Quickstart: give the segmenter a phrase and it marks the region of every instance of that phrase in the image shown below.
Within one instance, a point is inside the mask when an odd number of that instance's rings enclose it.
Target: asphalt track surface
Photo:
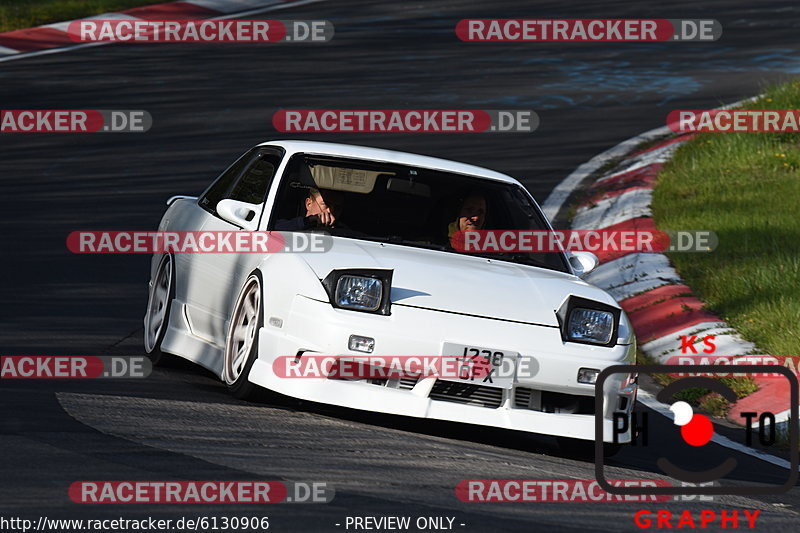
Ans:
[[[288,136],[274,132],[269,117],[279,108],[412,108],[535,109],[542,121],[533,134],[361,134],[295,135],[291,137],[369,145],[421,153],[478,164],[517,176],[540,201],[576,166],[622,140],[662,124],[670,109],[706,109],[756,94],[764,83],[785,80],[800,72],[797,35],[800,15],[796,2],[675,2],[667,4],[541,2],[524,7],[508,2],[449,1],[417,3],[324,2],[286,9],[273,18],[326,19],[336,24],[335,40],[323,45],[111,45],[0,63],[0,102],[4,109],[146,109],[155,121],[147,134],[3,134],[0,138],[2,266],[2,354],[140,355],[149,258],[144,256],[74,256],[65,249],[66,234],[77,229],[155,229],[167,196],[198,193],[232,160],[256,142]],[[147,381],[4,381],[0,387],[0,516],[112,518],[269,515],[272,531],[343,531],[346,516],[455,516],[455,529],[467,531],[615,531],[636,529],[631,516],[638,509],[761,509],[757,527],[763,531],[796,530],[800,491],[757,497],[718,497],[715,502],[478,504],[457,501],[453,488],[462,479],[593,479],[593,462],[558,452],[553,439],[349,411],[269,397],[254,405],[233,400],[215,378],[197,367],[185,364],[156,370]],[[329,482],[337,490],[333,503],[316,505],[234,506],[78,506],[69,500],[66,489],[73,481],[95,479],[264,479]],[[556,43],[468,44],[456,40],[452,27],[463,17],[716,18],[724,25],[723,39],[715,43],[601,44]],[[685,467],[700,467],[731,453],[741,462],[737,483],[782,483],[786,470],[710,444],[702,455],[685,455]],[[676,440],[664,437],[645,450],[629,448],[609,462],[612,476],[633,480],[649,469],[650,458],[679,450]],[[655,430],[674,435],[665,419],[651,417]]]

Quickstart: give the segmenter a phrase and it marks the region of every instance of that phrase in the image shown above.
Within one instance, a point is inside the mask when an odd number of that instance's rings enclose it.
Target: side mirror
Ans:
[[[578,251],[568,253],[569,262],[577,276],[582,277],[595,269],[599,264],[599,260],[595,253],[583,251]]]
[[[216,208],[217,214],[224,220],[249,231],[253,231],[257,229],[258,221],[257,214],[261,206],[257,204],[253,204],[229,199],[225,199],[218,202]]]

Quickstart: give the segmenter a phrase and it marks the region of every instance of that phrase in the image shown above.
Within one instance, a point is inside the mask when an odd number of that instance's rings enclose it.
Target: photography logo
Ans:
[[[706,389],[730,402],[736,402],[737,394],[718,378],[731,376],[730,365],[670,365],[616,365],[603,370],[598,377],[596,386],[595,451],[595,469],[597,482],[607,492],[616,494],[643,495],[672,494],[676,495],[769,494],[786,492],[795,485],[798,475],[798,379],[790,370],[780,365],[737,365],[736,372],[743,376],[780,375],[789,381],[790,405],[788,424],[790,461],[791,465],[782,484],[770,483],[766,480],[756,480],[753,484],[743,485],[738,477],[735,486],[723,483],[726,478],[736,476],[738,462],[733,451],[708,447],[715,433],[714,425],[708,416],[694,412],[692,406],[675,396],[687,389]],[[606,479],[604,471],[603,436],[604,421],[603,394],[608,378],[615,374],[665,374],[674,376],[686,376],[689,371],[690,376],[677,378],[656,395],[658,402],[669,405],[673,424],[653,424],[646,411],[616,411],[611,414],[613,422],[610,438],[613,443],[618,442],[619,436],[630,431],[633,437],[630,445],[652,451],[652,471],[657,475],[665,475],[688,484],[681,487],[634,486],[630,487],[615,486]],[[740,444],[751,448],[756,440],[766,449],[776,445],[776,415],[769,411],[740,413],[744,427]],[[703,468],[678,466],[690,464],[703,464]],[[672,445],[656,447],[654,443],[676,443]]]

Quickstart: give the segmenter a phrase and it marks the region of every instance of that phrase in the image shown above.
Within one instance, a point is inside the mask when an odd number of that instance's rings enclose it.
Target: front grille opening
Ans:
[[[410,390],[414,388],[419,380],[419,378],[413,377],[406,377],[402,378],[380,378],[364,380],[369,383],[375,385],[383,386],[387,388],[391,388],[403,390]]]
[[[502,404],[503,398],[503,389],[441,380],[437,380],[434,385],[428,397],[434,400],[445,401],[469,405],[474,405],[489,408],[498,408]]]
[[[396,388],[404,390],[410,390],[414,388],[419,380],[419,378],[404,377],[397,380],[397,386]]]
[[[414,388],[418,382],[420,378],[416,377],[390,378],[370,378],[348,377],[334,377],[339,363],[337,360],[331,368],[334,372],[334,376],[328,376],[327,379],[337,381],[358,382],[390,388],[405,390],[410,390]],[[312,352],[298,351],[295,357],[297,361],[306,353],[316,353]],[[363,373],[359,375],[365,375]]]
[[[562,414],[579,414],[594,415],[594,396],[580,396],[528,388],[526,387],[517,387],[514,396],[514,406],[518,409],[525,409],[547,413]]]
[[[330,377],[327,379],[340,381],[359,382],[374,385],[402,390],[411,390],[415,387],[419,380],[419,378],[411,377],[406,377],[397,379],[395,378],[390,379],[386,378],[373,378],[369,379],[357,378]]]

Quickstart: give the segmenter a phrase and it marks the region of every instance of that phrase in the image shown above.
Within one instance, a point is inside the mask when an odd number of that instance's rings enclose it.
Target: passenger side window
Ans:
[[[245,154],[223,173],[201,197],[199,201],[200,206],[215,215],[218,202],[223,199],[230,199],[255,204],[264,202],[282,157],[276,150],[266,150],[262,148],[252,150]]]
[[[243,155],[230,166],[206,191],[201,197],[199,201],[200,206],[216,216],[216,207],[218,202],[226,197],[226,193],[230,190],[231,186],[251,160],[255,150],[252,150]]]
[[[275,174],[275,171],[279,162],[279,158],[268,154],[264,154],[253,162],[247,170],[242,175],[240,179],[236,182],[227,198],[253,204],[259,204],[263,202],[266,196]]]

